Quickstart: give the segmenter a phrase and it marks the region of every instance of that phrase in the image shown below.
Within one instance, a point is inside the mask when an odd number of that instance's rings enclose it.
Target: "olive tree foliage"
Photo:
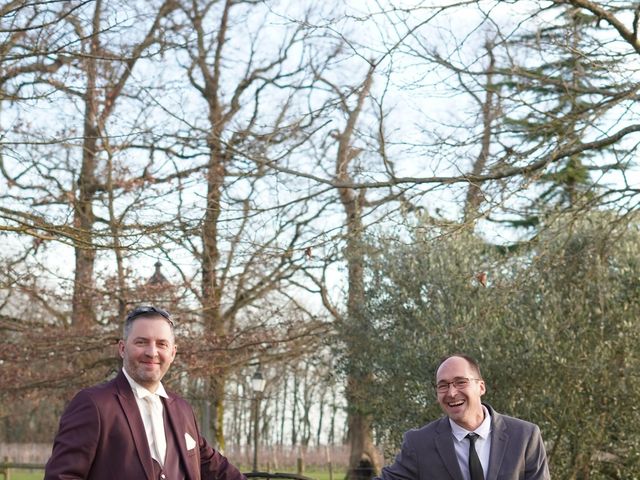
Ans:
[[[367,253],[367,314],[370,329],[358,333],[363,337],[361,355],[351,358],[351,367],[372,371],[374,380],[365,394],[375,415],[374,427],[380,442],[390,455],[400,444],[402,433],[441,416],[432,385],[438,358],[457,351],[470,354],[479,360],[488,389],[484,399],[500,412],[533,421],[541,427],[554,478],[579,479],[629,478],[638,471],[639,413],[629,400],[640,394],[637,375],[640,361],[635,346],[640,338],[640,299],[639,224],[610,212],[596,212],[581,219],[562,217],[528,249],[512,252],[492,246],[464,231],[441,238],[431,228],[403,237],[372,237]],[[487,272],[486,288],[479,280],[478,272]]]
[[[482,219],[538,226],[539,237],[531,248],[546,249],[547,235],[542,230],[566,219],[565,209],[575,216],[602,204],[623,214],[637,208],[637,104],[637,14],[634,2],[478,2],[453,3],[449,9],[430,9],[421,3],[413,9],[389,9],[380,13],[398,28],[386,38],[395,67],[408,57],[415,61],[399,75],[389,74],[388,82],[415,94],[415,124],[401,121],[403,135],[395,145],[386,135],[385,153],[401,151],[405,159],[414,156],[424,175],[402,176],[408,169],[389,170],[387,182],[406,187],[405,198],[430,212],[456,218],[464,210],[469,227],[491,228]],[[437,241],[429,242],[424,255],[449,272],[443,279],[464,278],[462,302],[448,310],[451,328],[464,320],[476,322],[459,327],[460,336],[477,324],[484,326],[473,338],[480,339],[487,331],[515,341],[528,330],[502,328],[504,316],[524,322],[510,292],[518,284],[528,292],[538,292],[539,283],[515,266],[531,261],[524,253],[501,266],[500,258],[487,257],[498,266],[490,274],[509,272],[508,290],[489,288],[491,299],[477,296],[486,290],[473,280],[477,267],[442,266],[445,231],[438,234]],[[385,351],[378,332],[364,320],[346,326],[343,338],[362,338],[363,349],[344,357],[346,371],[367,373],[377,354]],[[412,269],[401,289],[384,289],[385,272],[380,283],[367,281],[375,298],[385,290],[390,298],[408,289],[415,295],[405,304],[382,298],[385,307],[390,303],[413,311],[413,301],[425,308],[427,320],[434,306],[455,295],[449,289],[420,303],[412,289],[428,288],[411,284],[421,273]],[[399,392],[384,392],[381,398],[395,398],[411,384],[404,375],[395,383],[393,374],[416,362],[406,356],[422,358],[416,351],[404,356],[401,347],[388,356],[397,363],[387,373]],[[613,459],[606,452],[584,453],[588,461],[572,455],[567,475],[584,475],[585,469],[603,470],[608,463],[590,464],[593,459]],[[392,345],[411,345],[416,333],[409,329],[405,336],[393,330],[408,312],[398,307],[389,335],[382,337]],[[457,101],[441,109],[419,103],[419,92],[426,88]],[[376,407],[364,389],[361,403],[383,417],[395,406]],[[491,255],[491,249],[478,247],[476,261]],[[447,343],[447,351],[465,345],[465,339]],[[455,15],[456,8],[465,9],[464,23]],[[401,425],[404,408],[390,424]],[[412,389],[409,397],[421,399],[425,395]],[[404,267],[408,261],[400,253],[396,263]],[[468,208],[461,208],[465,189]],[[469,350],[478,351],[478,345],[468,345]],[[433,191],[442,196],[434,203]],[[390,115],[385,118],[385,125],[392,124]],[[370,188],[373,181],[359,185]],[[445,203],[453,198],[456,206]],[[593,343],[583,349],[591,351]]]
[[[628,408],[627,399],[638,396],[637,373],[640,361],[636,347],[640,333],[639,317],[640,301],[638,286],[640,267],[638,260],[638,223],[609,213],[594,213],[571,225],[561,221],[544,234],[544,243],[534,249],[535,256],[518,271],[516,290],[509,299],[505,313],[505,329],[498,329],[503,345],[487,363],[495,378],[495,387],[503,399],[501,405],[536,421],[545,432],[549,457],[558,478],[628,478],[640,468],[638,427],[640,419],[636,408]],[[501,357],[513,359],[508,362],[499,361]]]
[[[499,258],[488,248],[466,231],[441,237],[433,234],[434,227],[401,237],[382,234],[378,237],[370,236],[366,251],[366,305],[362,311],[368,324],[366,330],[348,332],[355,338],[361,339],[359,353],[347,360],[347,368],[371,372],[373,380],[362,394],[374,417],[374,425],[379,442],[393,451],[399,444],[403,432],[436,417],[438,413],[433,383],[437,360],[450,352],[466,352],[479,357],[485,346],[486,327],[498,316],[488,288],[483,287],[475,278],[477,272],[495,269]]]

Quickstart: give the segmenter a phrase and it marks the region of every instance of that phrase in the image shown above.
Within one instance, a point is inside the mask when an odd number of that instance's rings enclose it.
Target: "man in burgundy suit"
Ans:
[[[62,415],[50,458],[45,469],[45,480],[60,480],[79,479],[104,480],[247,480],[224,456],[212,448],[200,434],[192,408],[184,399],[165,390],[161,381],[175,357],[176,349],[172,319],[168,312],[151,306],[135,308],[126,318],[123,339],[119,343],[119,352],[123,360],[123,368],[112,381],[80,391],[72,400]]]

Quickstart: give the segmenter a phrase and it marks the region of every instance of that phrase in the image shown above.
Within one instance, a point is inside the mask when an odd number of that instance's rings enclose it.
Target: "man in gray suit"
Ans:
[[[478,363],[470,356],[455,354],[442,360],[436,371],[436,390],[438,402],[446,416],[430,423],[419,429],[406,432],[401,450],[393,464],[382,469],[382,480],[549,480],[550,476],[544,447],[539,428],[534,424],[498,413],[480,400],[486,391]]]

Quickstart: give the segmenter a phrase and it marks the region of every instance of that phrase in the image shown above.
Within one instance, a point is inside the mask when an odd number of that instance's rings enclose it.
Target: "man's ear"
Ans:
[[[123,341],[122,339],[118,341],[118,350],[121,358],[124,358],[124,346],[125,348],[124,339]]]

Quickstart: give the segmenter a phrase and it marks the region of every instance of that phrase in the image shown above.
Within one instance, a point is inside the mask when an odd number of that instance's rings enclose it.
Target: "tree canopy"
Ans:
[[[403,432],[439,416],[433,385],[437,361],[447,354],[458,352],[474,355],[480,362],[488,390],[484,399],[499,411],[533,421],[542,428],[554,477],[563,478],[627,478],[638,470],[638,430],[640,418],[624,399],[638,396],[637,373],[640,363],[636,347],[639,337],[640,295],[637,282],[640,277],[639,224],[620,221],[614,213],[599,212],[577,220],[571,215],[544,232],[530,248],[508,253],[464,231],[444,238],[415,234],[405,238],[384,235],[371,241],[367,251],[367,305],[363,313],[370,330],[362,333],[361,355],[350,358],[349,368],[371,370],[374,380],[363,394],[375,416],[374,425],[382,441],[394,451]],[[486,274],[486,287],[478,274]]]

